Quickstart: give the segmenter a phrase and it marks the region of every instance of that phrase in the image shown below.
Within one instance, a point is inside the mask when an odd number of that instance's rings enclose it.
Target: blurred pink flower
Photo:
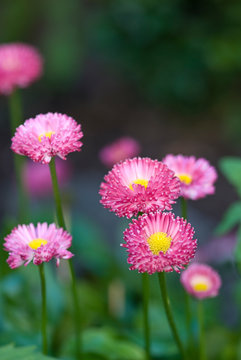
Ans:
[[[181,184],[181,196],[187,199],[198,200],[196,199],[202,198],[209,194],[213,194],[215,191],[214,183],[217,178],[217,173],[214,167],[210,165],[206,159],[201,158],[197,159],[193,156],[187,157],[189,156],[178,155],[176,156],[172,155],[168,155],[162,160],[170,169],[174,171],[176,176],[180,178]]]
[[[52,182],[49,167],[46,165],[29,161],[24,162],[23,174],[23,178],[25,187],[29,193],[33,196],[40,196],[47,195],[52,193]],[[71,170],[68,162],[63,161],[57,158],[56,161],[56,170],[59,183],[60,186],[67,182],[71,174]]]
[[[168,272],[175,270],[177,272],[184,268],[194,256],[197,245],[197,240],[193,239],[194,231],[190,224],[185,220],[179,217],[175,218],[174,214],[169,213],[155,212],[157,213],[144,214],[137,219],[133,219],[128,228],[124,233],[124,239],[125,243],[120,245],[127,249],[128,255],[128,263],[131,264],[130,270],[138,270],[138,272],[146,272],[150,274],[163,271]]]
[[[218,273],[214,269],[207,265],[203,264],[193,263],[184,271],[181,274],[180,280],[186,291],[198,299],[202,299],[210,297],[214,297],[218,295],[219,289],[221,285],[221,279]]]
[[[7,95],[11,94],[17,87],[24,88],[28,86],[36,80],[42,75],[43,61],[41,56],[37,50],[33,47],[29,45],[20,43],[12,43],[0,45],[0,93]]]
[[[140,146],[138,142],[134,139],[130,137],[122,137],[110,144],[101,149],[99,156],[102,163],[108,167],[112,167],[114,164],[119,162],[128,158],[131,158],[136,156],[139,155],[140,151]]]
[[[26,225],[20,225],[12,230],[12,231],[9,235],[5,237],[4,250],[10,253],[7,262],[12,269],[17,268],[23,264],[26,266],[33,260],[34,265],[39,265],[43,262],[48,262],[53,258],[57,258],[57,266],[59,265],[60,259],[70,259],[73,255],[71,252],[67,250],[71,245],[72,237],[69,233],[61,228],[57,228],[55,224],[38,223],[36,227],[32,224]]]
[[[18,127],[12,141],[11,149],[16,153],[21,155],[25,155],[29,157],[34,161],[44,164],[48,164],[51,160],[52,157],[57,156],[65,160],[68,154],[75,151],[80,151],[82,144],[80,140],[83,136],[81,129],[81,125],[77,123],[74,119],[64,114],[55,113],[39,114],[34,118],[25,121],[24,124]]]
[[[111,171],[104,178],[105,182],[101,183],[99,194],[102,196],[100,203],[111,211],[115,212],[117,216],[131,218],[129,217],[136,216],[139,212],[146,213],[158,210],[171,210],[173,204],[178,197],[180,192],[180,181],[166,165],[156,160],[152,160],[149,158],[134,158],[115,165]]]

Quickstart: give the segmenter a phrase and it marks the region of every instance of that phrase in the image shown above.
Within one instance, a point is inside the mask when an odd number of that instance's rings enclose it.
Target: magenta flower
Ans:
[[[168,155],[162,160],[168,167],[174,171],[176,176],[180,178],[181,184],[181,196],[187,199],[198,200],[196,199],[202,198],[209,194],[213,194],[215,191],[214,183],[217,178],[217,173],[214,167],[210,165],[208,161],[202,158],[197,159],[193,156],[188,157],[181,155],[173,156],[175,155]]]
[[[25,121],[24,124],[18,127],[12,141],[11,149],[16,153],[21,155],[25,155],[29,157],[34,161],[46,164],[50,162],[52,157],[57,156],[65,160],[68,154],[75,151],[80,151],[82,144],[80,140],[83,136],[81,129],[81,125],[77,123],[74,119],[64,114],[55,113],[39,114],[34,118]]]
[[[25,187],[30,195],[35,196],[42,196],[47,195],[52,193],[52,182],[49,167],[40,163],[36,163],[31,161],[27,161],[24,165],[23,172],[23,178]],[[71,174],[71,170],[68,162],[63,161],[57,157],[56,162],[56,170],[59,183],[60,186],[64,185],[69,179]]]
[[[124,160],[128,158],[130,158],[134,157],[138,155],[140,151],[140,146],[138,142],[134,139],[130,137],[123,137],[104,147],[100,152],[99,156],[102,163],[108,167],[112,167],[114,164]]]
[[[202,299],[210,297],[214,297],[218,295],[219,289],[221,285],[221,279],[218,273],[214,269],[207,265],[204,264],[192,263],[186,270],[182,272],[180,279],[182,284],[187,292],[197,298]]]
[[[155,213],[145,214],[136,219],[133,219],[128,228],[124,233],[124,239],[125,243],[120,245],[127,249],[128,255],[128,263],[131,264],[130,270],[138,270],[139,273],[146,272],[149,274],[162,271],[169,272],[174,270],[178,272],[185,267],[194,256],[198,241],[193,239],[194,231],[190,224],[185,220],[179,217],[175,218],[173,213],[163,213],[159,211]]]
[[[33,260],[34,265],[39,265],[44,262],[48,262],[53,258],[57,258],[57,266],[59,265],[60,259],[70,259],[73,255],[71,252],[67,250],[71,245],[72,237],[69,233],[61,228],[56,228],[55,224],[48,225],[47,223],[38,223],[36,228],[32,223],[28,225],[20,225],[12,230],[12,232],[5,238],[4,249],[9,252],[9,256],[7,262],[12,269],[17,268],[23,264],[26,266]]]
[[[25,44],[17,43],[8,44],[0,45],[0,93],[7,95],[11,94],[16,88],[24,88],[28,86],[36,80],[42,75],[43,61],[41,56],[37,50],[33,47]]]
[[[99,194],[102,196],[101,202],[103,206],[111,211],[115,212],[117,216],[122,217],[124,216],[128,218],[135,216],[140,212],[145,213],[158,210],[171,210],[173,204],[178,197],[180,192],[180,181],[166,165],[156,160],[152,160],[149,158],[132,158],[134,159],[129,159],[122,163],[116,164],[110,172],[104,178],[105,182],[102,182]]]

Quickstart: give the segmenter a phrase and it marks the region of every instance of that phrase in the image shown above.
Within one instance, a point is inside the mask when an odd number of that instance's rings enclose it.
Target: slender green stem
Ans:
[[[193,346],[194,342],[192,328],[192,320],[191,307],[190,305],[191,299],[188,293],[184,290],[185,303],[186,321],[186,325],[188,337],[188,352],[189,352],[191,356],[193,351]],[[181,216],[185,219],[187,220],[187,201],[185,198],[181,197],[180,199],[181,203]]]
[[[181,341],[175,324],[170,305],[169,297],[168,297],[166,285],[165,274],[164,272],[159,272],[158,275],[159,283],[161,291],[164,306],[166,314],[172,333],[175,340],[178,348],[181,354],[182,358],[186,360],[186,355]]]
[[[19,155],[14,154],[14,164],[16,180],[18,192],[18,221],[21,223],[25,222],[28,216],[28,203],[29,203],[27,194],[23,184],[22,171],[25,160],[25,158]],[[15,90],[9,97],[9,109],[10,113],[11,131],[13,137],[17,127],[22,123],[22,109],[20,95],[19,91]]]
[[[180,199],[181,203],[181,214],[183,218],[187,220],[187,200],[185,198],[181,197]]]
[[[43,263],[37,267],[39,267],[40,278],[41,284],[42,305],[42,322],[41,326],[42,336],[42,348],[43,354],[47,354],[47,330],[46,332],[47,324],[47,316],[46,297],[46,287],[44,271],[44,265]]]
[[[82,330],[81,326],[81,322],[80,309],[78,297],[77,286],[76,276],[74,270],[72,259],[69,259],[68,264],[69,262],[69,267],[71,275],[72,281],[72,290],[73,298],[75,313],[75,321],[76,341],[76,355],[77,359],[79,359],[81,355],[82,351],[81,334],[81,330]]]
[[[205,337],[204,328],[203,311],[203,302],[204,301],[200,300],[198,302],[198,313],[199,331],[199,359],[201,360],[205,360],[207,359],[206,355],[205,346]]]
[[[68,262],[71,276],[72,284],[72,292],[74,307],[75,314],[74,318],[76,335],[76,358],[79,359],[81,355],[81,323],[80,308],[78,299],[77,284],[76,276],[74,270],[72,259],[69,259]],[[55,162],[54,157],[49,164],[52,181],[54,196],[56,208],[57,221],[59,226],[66,230],[66,227],[64,219],[62,207],[60,194],[57,177],[56,170]]]
[[[191,299],[188,293],[184,290],[185,306],[186,322],[187,336],[187,340],[188,344],[187,349],[188,354],[192,357],[193,351],[194,340],[192,330],[192,318],[191,309],[191,305],[190,303]]]
[[[66,227],[63,214],[62,205],[61,200],[59,187],[57,177],[55,162],[55,160],[53,157],[49,164],[52,181],[54,197],[55,200],[56,212],[57,217],[58,225],[66,230]]]
[[[146,360],[150,360],[151,359],[150,354],[150,338],[149,319],[149,311],[148,307],[149,303],[149,278],[147,273],[143,273],[142,276],[142,286],[143,294],[142,293],[143,300],[143,310],[144,330],[145,343],[146,355]]]

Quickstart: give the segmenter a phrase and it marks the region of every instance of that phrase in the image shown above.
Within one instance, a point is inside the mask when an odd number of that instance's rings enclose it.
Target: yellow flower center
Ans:
[[[147,239],[147,240],[150,249],[154,255],[158,255],[161,250],[164,254],[165,254],[170,247],[172,239],[169,235],[168,237],[167,234],[163,232],[158,232],[153,234]]]
[[[37,239],[32,239],[34,240],[30,241],[28,245],[33,249],[35,250],[39,248],[42,245],[46,245],[47,243],[47,241],[43,239],[39,238],[35,238]]]
[[[53,131],[48,131],[50,132],[46,132],[43,134],[39,135],[38,139],[39,141],[40,142],[41,142],[43,137],[46,137],[50,139],[53,134],[55,134],[55,132]]]
[[[189,185],[192,181],[192,177],[190,175],[186,174],[180,174],[176,176],[180,179],[181,182],[187,185]]]
[[[207,291],[208,289],[208,284],[203,282],[199,282],[193,285],[193,289],[198,292]]]
[[[144,186],[146,189],[148,185],[148,180],[142,179],[136,179],[136,180],[132,182],[129,186],[129,187],[132,191],[133,189],[132,185],[135,184]]]

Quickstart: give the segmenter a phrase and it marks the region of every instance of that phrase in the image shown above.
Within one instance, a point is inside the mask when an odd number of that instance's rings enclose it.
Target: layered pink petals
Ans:
[[[55,113],[39,114],[34,118],[26,120],[24,124],[18,127],[12,141],[11,149],[18,154],[30,157],[33,161],[43,163],[41,164],[46,164],[50,162],[52,157],[57,156],[65,160],[68,154],[75,151],[80,151],[82,144],[80,140],[83,136],[80,125],[72,118],[64,114]]]
[[[114,164],[124,160],[128,158],[130,158],[134,157],[138,155],[140,151],[140,146],[138,142],[134,139],[130,137],[123,137],[110,144],[105,146],[100,152],[99,156],[102,163],[108,167],[112,167]]]
[[[99,193],[102,197],[101,202],[104,207],[109,209],[114,212],[120,217],[124,216],[128,218],[135,216],[140,212],[145,213],[158,210],[171,210],[173,204],[178,197],[180,192],[180,183],[179,179],[175,177],[173,172],[164,163],[148,158],[135,158],[133,159],[129,159],[122,163],[116,164],[110,172],[104,178],[105,182],[102,182]],[[140,180],[146,181],[146,186],[134,182]]]
[[[11,44],[5,44],[0,46],[0,93],[7,95],[11,94],[16,87],[24,88],[28,86],[42,75],[43,62],[42,58],[37,50],[33,47],[25,44],[17,43]]]
[[[199,299],[202,299],[210,297],[214,297],[218,295],[219,289],[221,285],[221,279],[218,273],[208,265],[204,264],[192,263],[186,270],[182,272],[180,280],[186,291],[190,294]]]
[[[175,172],[176,176],[180,177],[184,177],[184,181],[181,181],[181,196],[187,199],[197,200],[215,192],[214,182],[216,181],[217,177],[217,173],[214,167],[210,165],[206,159],[201,158],[197,159],[193,156],[187,157],[189,156],[178,155],[176,156],[172,155],[168,155],[162,160],[166,165]],[[186,177],[190,180],[185,182],[185,178]]]
[[[54,257],[57,261],[58,266],[60,259],[70,259],[73,255],[71,252],[67,250],[71,245],[72,237],[69,233],[61,228],[57,228],[54,224],[49,225],[46,223],[38,223],[36,228],[33,224],[25,225],[20,225],[12,230],[12,232],[5,238],[4,249],[9,252],[9,256],[7,260],[9,267],[13,269],[22,265],[23,264],[27,265],[32,260],[34,264],[38,265],[44,262],[48,262]],[[41,239],[47,242],[34,250],[30,245],[33,240],[35,241]]]
[[[125,243],[121,245],[127,249],[128,255],[128,263],[131,264],[130,270],[138,270],[139,273],[145,272],[152,274],[155,272],[169,272],[174,270],[178,272],[185,267],[194,256],[197,245],[197,240],[193,239],[194,231],[190,224],[185,220],[178,217],[176,219],[172,213],[167,213],[157,212],[155,213],[145,214],[134,220],[130,223],[129,228],[124,231],[124,239]],[[154,255],[147,240],[155,233],[163,233],[171,238],[170,246],[165,253],[161,250],[158,255]]]

